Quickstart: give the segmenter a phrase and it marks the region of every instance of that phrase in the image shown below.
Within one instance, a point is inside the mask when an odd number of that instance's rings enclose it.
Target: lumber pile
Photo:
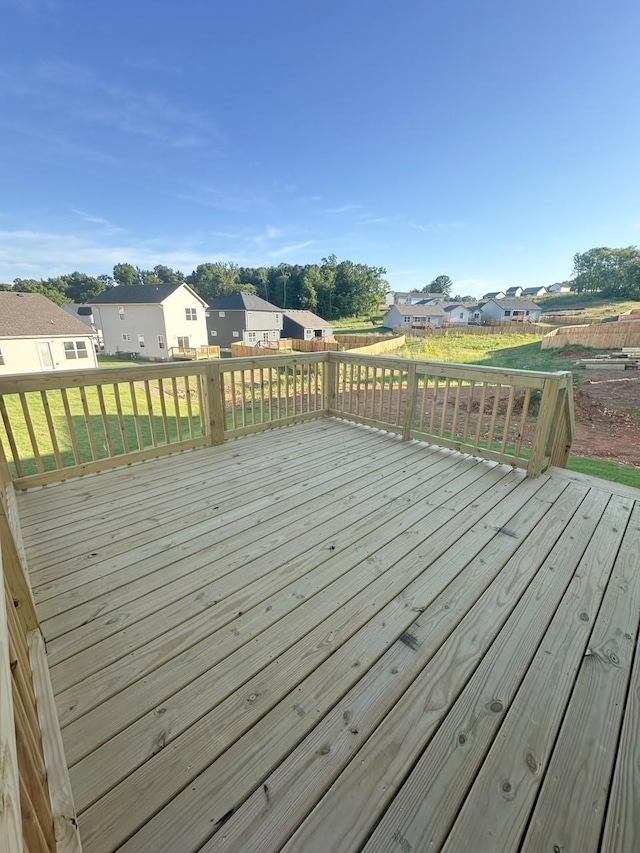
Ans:
[[[598,355],[592,358],[578,359],[577,366],[589,370],[627,370],[640,369],[640,347],[624,347],[621,349],[605,354]]]

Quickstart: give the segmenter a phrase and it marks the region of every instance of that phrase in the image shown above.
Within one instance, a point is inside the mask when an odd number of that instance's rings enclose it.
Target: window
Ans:
[[[217,330],[211,330],[211,337],[216,337],[217,335]]]
[[[140,348],[145,348],[145,342],[144,337],[143,335],[139,333],[138,336],[138,344]]]
[[[0,351],[0,365],[5,365],[5,362],[3,354],[1,350]]]
[[[270,336],[268,331],[264,331],[266,332],[263,332],[262,339],[266,341],[268,341]]]
[[[251,331],[247,333],[248,342],[251,343],[255,343],[257,339],[257,335],[255,331]]]
[[[225,317],[225,311],[219,311],[219,317]]]
[[[411,320],[411,317],[407,315],[403,316],[403,322],[406,324],[410,324]]]
[[[185,308],[186,318],[187,321],[193,321],[197,320],[197,308],[190,308]]]
[[[511,311],[509,310],[505,310],[504,312],[504,316],[507,317],[507,316],[511,316]]]
[[[85,341],[65,341],[63,345],[64,345],[65,356],[67,360],[73,360],[83,358],[88,358],[87,346]]]
[[[279,323],[281,318],[279,313],[276,313],[275,316],[275,322],[278,323]]]
[[[464,319],[464,314],[465,313],[461,312],[459,314],[459,319]]]
[[[237,331],[233,331],[232,333],[233,337],[239,337],[239,332]]]
[[[157,336],[158,346],[161,350],[165,348],[165,339],[163,335],[159,335]]]
[[[118,309],[119,317],[120,321],[125,319],[125,310],[123,306],[119,306]]]
[[[122,340],[125,341],[131,341],[131,335],[126,333],[123,333],[122,336]]]
[[[189,337],[188,336],[184,337],[177,337],[178,347],[183,348],[189,348],[190,346]]]

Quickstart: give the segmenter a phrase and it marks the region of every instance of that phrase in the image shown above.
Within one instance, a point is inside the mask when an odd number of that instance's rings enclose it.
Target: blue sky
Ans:
[[[0,282],[72,271],[107,272],[120,260],[146,267],[163,262],[187,272],[204,260],[231,260],[248,265],[313,262],[328,254],[385,267],[393,289],[421,288],[439,274],[451,275],[456,291],[475,294],[513,284],[547,284],[570,276],[573,253],[599,245],[621,246],[640,243],[640,4],[635,0],[455,0],[449,2],[354,0],[216,0],[0,0]]]

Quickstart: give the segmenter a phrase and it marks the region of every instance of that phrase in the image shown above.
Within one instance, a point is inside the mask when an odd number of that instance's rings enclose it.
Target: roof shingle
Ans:
[[[93,333],[80,320],[72,316],[41,294],[3,291],[0,294],[0,337],[22,337],[86,336]]]

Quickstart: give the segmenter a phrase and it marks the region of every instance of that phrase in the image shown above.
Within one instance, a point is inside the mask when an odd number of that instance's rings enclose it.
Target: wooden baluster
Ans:
[[[488,439],[487,444],[487,448],[492,451],[493,445],[495,429],[500,402],[501,390],[501,385],[498,383],[495,388],[494,402],[491,419]]]
[[[454,410],[453,419],[450,437],[454,441],[456,440],[457,432],[457,422],[459,413],[460,399],[462,380],[458,378],[457,383],[454,406]]]
[[[183,442],[183,430],[181,420],[181,415],[178,396],[177,378],[173,376],[171,380],[172,384],[172,391],[174,399],[174,407],[176,422],[178,440]]]
[[[488,386],[487,382],[483,382],[482,387],[480,403],[478,413],[477,427],[475,437],[474,446],[478,447],[480,443],[484,418],[486,399]]]
[[[357,364],[356,390],[356,407],[355,414],[360,415],[360,398],[361,392],[362,372],[362,368],[361,364]]]
[[[70,405],[66,389],[62,388],[60,390],[66,422],[73,453],[75,464],[81,464],[81,459],[77,437],[71,412]]]
[[[251,369],[250,373],[251,381],[251,414],[252,424],[256,424],[256,406],[255,383],[255,371]]]
[[[229,374],[230,378],[231,397],[232,413],[232,427],[234,430],[238,428],[237,415],[236,383],[235,378],[235,371],[231,370]]]
[[[285,383],[284,381],[285,391],[284,390],[285,397],[285,418],[289,417],[290,405],[290,393],[289,374],[289,370],[288,365],[285,365],[284,370],[284,375]]]
[[[450,378],[448,377],[446,378],[443,401],[439,435],[444,437],[445,433],[446,420],[448,408],[448,404],[450,385]]]
[[[52,446],[56,467],[59,471],[63,466],[56,434],[49,403],[47,392],[43,390],[40,393],[48,429]]]
[[[439,380],[437,376],[435,376],[434,379],[431,414],[430,417],[429,434],[434,435],[436,414],[437,407],[438,403],[439,385]]]
[[[395,373],[395,369],[391,368],[389,372],[389,395],[387,415],[387,423],[392,423],[393,413],[393,396]]]
[[[428,377],[426,374],[422,374],[422,381],[423,383],[420,409],[419,426],[419,431],[424,432],[427,407],[428,391]]]
[[[400,425],[403,419],[402,412],[402,392],[404,385],[404,378],[403,380],[404,371],[401,369],[398,370],[398,389],[395,424]],[[408,408],[409,380],[408,373],[407,375],[407,405],[404,409]]]
[[[297,395],[298,391],[297,386],[297,366],[294,362],[293,369],[293,379],[292,383],[293,387],[292,412],[293,416],[296,417]]]
[[[158,446],[158,440],[156,426],[149,380],[144,379],[144,387],[147,405],[147,409],[150,426],[150,430],[153,448]],[[204,410],[201,399],[201,418]]]
[[[97,385],[97,392],[105,436],[107,453],[110,458],[116,455],[115,454],[105,403],[103,389],[101,385]]]
[[[22,464],[14,436],[11,422],[9,418],[4,396],[0,396],[0,410],[13,460],[16,471],[18,477],[23,477],[24,475]]]
[[[527,387],[525,393],[520,421],[519,425],[518,434],[515,445],[515,450],[514,452],[516,457],[520,456],[525,434],[530,405],[532,389]]]
[[[513,384],[510,388],[506,413],[505,417],[503,433],[501,445],[501,452],[505,454],[508,441],[509,433],[509,428],[513,409],[515,394],[515,387]]]
[[[377,374],[378,368],[374,365],[373,371],[372,381],[373,385],[371,407],[371,418],[374,419],[375,417],[377,397],[377,381],[378,379]]]
[[[474,396],[474,392],[476,381],[472,380],[469,386],[469,391],[467,399],[467,409],[464,427],[462,442],[466,444],[468,437]]]
[[[21,392],[19,396],[24,417],[25,423],[32,448],[37,471],[41,473],[44,472],[44,467],[39,450],[38,443],[25,393]]]
[[[320,409],[324,407],[318,403],[319,391],[319,377],[321,369],[326,369],[326,363],[321,367],[322,363],[319,361],[315,363],[314,370],[314,411],[318,411]]]
[[[168,420],[164,387],[163,380],[162,378],[158,378],[158,388],[160,403],[163,428],[165,439],[165,444],[171,444],[171,437]]]
[[[195,433],[193,417],[193,411],[190,388],[190,377],[186,375],[183,379],[187,411],[189,430],[189,435],[192,440],[195,436]]]
[[[264,382],[264,369],[261,367],[259,371],[260,381],[260,423],[264,424],[265,420],[265,405]]]
[[[268,370],[268,375],[269,391],[268,395],[269,401],[269,421],[272,422],[274,418],[273,415],[274,402],[273,391],[273,368],[269,367]]]
[[[139,413],[136,389],[134,382],[130,380],[129,387],[132,409],[138,449],[141,450],[146,446],[144,441],[141,421]]]
[[[99,459],[100,455],[95,437],[92,418],[90,412],[87,398],[85,388],[81,386],[78,390],[79,391],[89,443],[91,451],[91,456],[94,461]]]
[[[114,397],[121,436],[124,453],[128,454],[130,450],[124,417],[122,409],[119,387],[117,383],[113,384]]]
[[[240,408],[242,427],[247,427],[246,408],[246,372],[243,370],[239,371],[240,377],[240,402],[241,410]]]

